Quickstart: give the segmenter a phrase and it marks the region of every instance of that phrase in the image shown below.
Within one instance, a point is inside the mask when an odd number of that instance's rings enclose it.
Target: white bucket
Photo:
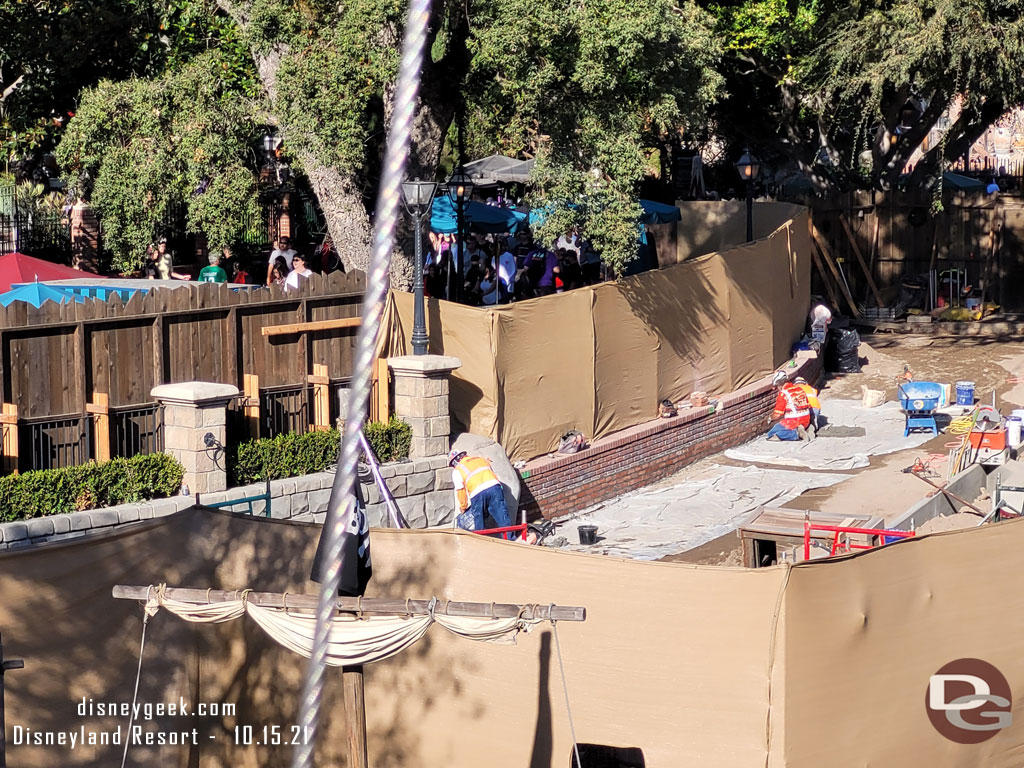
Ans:
[[[1024,423],[1024,409],[1015,409],[1011,411],[1010,417],[1015,417],[1019,419]]]
[[[1022,441],[1022,419],[1017,416],[1012,416],[1006,421],[1007,441],[1011,448],[1016,448],[1020,446]]]

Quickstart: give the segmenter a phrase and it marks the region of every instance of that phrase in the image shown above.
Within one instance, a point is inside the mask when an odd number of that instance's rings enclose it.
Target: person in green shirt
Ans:
[[[219,266],[220,262],[220,256],[214,252],[209,255],[210,265],[201,270],[198,277],[198,282],[223,283],[227,283],[227,276],[225,271]]]

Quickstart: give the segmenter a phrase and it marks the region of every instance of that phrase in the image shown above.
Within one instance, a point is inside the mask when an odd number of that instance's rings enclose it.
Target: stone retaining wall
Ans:
[[[697,460],[743,443],[767,431],[767,418],[774,406],[775,395],[769,377],[720,398],[718,407],[689,408],[672,418],[655,420],[629,428],[593,442],[587,449],[572,455],[551,455],[531,460],[521,471],[523,486],[521,503],[530,519],[538,517],[553,518],[572,513],[663,479]],[[817,356],[810,352],[798,354],[798,368],[787,370],[792,378],[800,374],[813,383],[822,378],[822,366]]]
[[[77,538],[88,534],[108,532],[120,526],[171,514],[196,504],[195,496],[177,496],[151,501],[0,524],[0,550],[23,548],[45,542]],[[451,476],[445,455],[382,465],[381,472],[401,511],[413,528],[451,523],[454,507]],[[323,472],[298,477],[272,481],[270,485],[272,518],[323,523],[334,477],[334,472]],[[371,526],[382,526],[388,514],[378,488],[367,475],[370,482],[361,482]],[[228,491],[200,494],[199,503],[215,503],[263,494],[266,490],[266,483],[232,488]],[[265,502],[254,502],[254,514],[265,514]],[[237,512],[247,512],[248,504],[228,508]]]

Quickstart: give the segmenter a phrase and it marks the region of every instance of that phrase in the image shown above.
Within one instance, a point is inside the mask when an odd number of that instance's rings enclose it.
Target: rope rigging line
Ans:
[[[311,660],[308,668],[297,722],[311,737],[295,748],[291,768],[313,768],[315,746],[326,667],[328,636],[341,576],[340,559],[346,524],[356,516],[354,489],[357,478],[357,462],[361,450],[359,435],[365,419],[371,387],[371,373],[377,337],[389,284],[389,270],[397,219],[401,183],[404,177],[422,63],[429,22],[430,0],[411,0],[406,20],[403,47],[390,133],[388,137],[376,209],[375,239],[367,273],[361,325],[358,330],[348,411],[338,466],[329,502],[325,530],[324,563]]]
[[[139,658],[131,708],[125,741],[125,746],[122,758],[121,768],[125,768],[129,747],[131,743],[131,734],[135,719],[138,694],[140,683],[146,636],[146,631],[150,615],[149,611],[144,611],[141,638]]]
[[[572,739],[575,758],[577,768],[582,768],[577,739],[576,737],[565,673],[563,661],[557,629],[557,621],[553,620],[551,622],[559,665],[563,688],[571,737]]]

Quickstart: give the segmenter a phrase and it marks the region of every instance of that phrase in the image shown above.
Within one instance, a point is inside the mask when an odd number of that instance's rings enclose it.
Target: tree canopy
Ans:
[[[1024,46],[1024,5],[1018,0],[857,0],[845,3],[828,0],[743,0],[737,3],[712,5],[725,45],[728,64],[725,69],[730,96],[716,116],[718,127],[738,141],[749,142],[774,155],[779,164],[811,175],[819,188],[890,187],[897,184],[912,153],[950,108],[958,109],[943,138],[928,149],[908,183],[923,186],[936,181],[944,163],[961,156],[989,125],[1008,109],[1024,101],[1018,63]]]
[[[443,155],[454,155],[454,122],[462,114],[467,146],[477,156],[496,152],[537,158],[534,202],[544,202],[550,212],[539,233],[545,240],[578,223],[610,263],[621,268],[636,251],[637,187],[649,170],[650,149],[707,136],[756,149],[769,169],[801,172],[822,189],[895,185],[915,147],[952,104],[958,107],[942,142],[930,146],[910,182],[927,184],[1007,108],[1024,100],[1016,69],[1024,43],[1023,0],[610,0],[566,4],[560,0],[443,0],[433,5],[409,166],[411,175],[437,179]],[[254,139],[263,125],[276,126],[291,164],[308,178],[345,264],[364,267],[405,12],[404,0],[61,0],[0,0],[0,22],[15,31],[0,52],[2,139],[9,154],[64,137],[59,160],[81,182],[90,183],[111,243],[127,265],[170,205],[187,206],[189,228],[204,229],[216,243],[238,235],[224,219],[237,221],[255,187]]]

